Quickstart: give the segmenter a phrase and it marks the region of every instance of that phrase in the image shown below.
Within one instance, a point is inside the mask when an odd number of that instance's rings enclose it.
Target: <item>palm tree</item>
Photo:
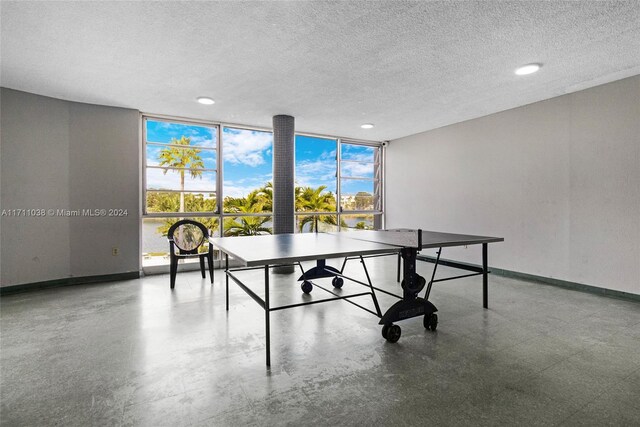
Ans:
[[[264,204],[262,209],[266,212],[272,212],[273,208],[273,186],[272,182],[267,182],[264,186],[258,189],[251,192],[256,194]]]
[[[265,212],[264,206],[266,201],[259,195],[258,190],[254,190],[245,197],[236,198],[232,197],[226,197],[224,200],[225,212],[234,213],[254,213]]]
[[[168,170],[174,170],[180,174],[180,199],[179,212],[184,212],[185,206],[184,196],[185,180],[185,171],[188,170],[192,178],[202,177],[202,169],[205,167],[203,161],[199,154],[201,150],[197,148],[190,148],[191,141],[189,137],[182,136],[180,140],[172,138],[170,142],[171,146],[166,148],[162,149],[159,155],[160,165],[163,169],[163,173],[166,174]],[[185,148],[180,147],[185,145]]]
[[[327,186],[320,186],[314,189],[310,187],[296,187],[296,207],[298,211],[319,212],[334,212],[336,209],[336,200],[334,196],[331,192],[323,193]],[[310,231],[317,231],[317,227],[318,221],[328,224],[336,225],[336,215],[312,215],[305,216],[300,220],[299,227],[301,233],[306,224],[310,224]]]
[[[265,216],[242,216],[237,218],[229,218],[224,221],[224,235],[229,236],[257,235],[264,234],[271,234],[272,229],[263,225],[268,222],[270,218]],[[245,198],[232,198],[230,197],[225,199],[225,210],[228,212],[252,214],[265,212],[265,201],[260,195],[258,190],[252,192]]]
[[[305,188],[310,188],[308,187],[295,186],[294,191],[294,196],[295,210],[298,211],[302,211],[303,209],[303,205],[304,201],[303,192]]]
[[[264,227],[264,224],[269,221],[269,217],[251,216],[245,216],[237,218],[225,220],[225,223],[224,227],[226,236],[240,236],[272,234],[272,229],[268,227]]]

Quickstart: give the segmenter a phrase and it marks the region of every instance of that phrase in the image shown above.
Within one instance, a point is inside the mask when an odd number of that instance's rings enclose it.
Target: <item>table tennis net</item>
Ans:
[[[349,238],[391,245],[399,247],[411,247],[420,248],[422,243],[421,230],[409,229],[391,229],[387,230],[363,231],[354,231],[347,234]]]

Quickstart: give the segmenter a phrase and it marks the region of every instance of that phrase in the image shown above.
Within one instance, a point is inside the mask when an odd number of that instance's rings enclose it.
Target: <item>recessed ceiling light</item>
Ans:
[[[212,98],[206,97],[198,97],[197,100],[200,103],[206,105],[211,105],[215,103],[215,102]]]
[[[363,124],[362,123],[361,128],[366,129],[370,129],[374,127],[374,125],[370,123],[365,123],[367,124]]]
[[[541,68],[541,64],[533,63],[532,64],[528,64],[518,68],[515,70],[515,74],[520,75],[526,75],[531,74],[536,72]]]

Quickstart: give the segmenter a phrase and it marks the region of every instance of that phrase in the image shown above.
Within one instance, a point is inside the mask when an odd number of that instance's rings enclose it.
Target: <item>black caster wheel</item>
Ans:
[[[399,339],[401,335],[401,330],[400,326],[392,324],[388,324],[390,325],[385,325],[384,324],[382,334],[383,332],[383,337],[390,343],[396,343]]]
[[[428,330],[435,331],[437,327],[438,322],[438,318],[437,314],[433,313],[429,313],[431,314],[425,314],[423,321],[423,326]]]
[[[344,281],[342,278],[338,277],[334,277],[332,280],[332,283],[333,287],[338,288],[342,288]]]
[[[302,285],[301,283],[301,288],[304,293],[307,294],[311,293],[313,286],[311,282],[307,281],[303,281]]]
[[[387,339],[388,331],[391,325],[392,324],[385,324],[382,329],[382,334],[383,338]]]

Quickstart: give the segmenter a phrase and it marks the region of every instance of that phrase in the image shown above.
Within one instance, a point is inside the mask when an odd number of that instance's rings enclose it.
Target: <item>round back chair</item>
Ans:
[[[188,219],[184,219],[177,222],[170,227],[167,233],[167,237],[170,245],[170,286],[172,290],[175,286],[175,281],[179,259],[183,259],[193,257],[199,257],[202,278],[206,278],[205,269],[205,258],[207,261],[210,275],[211,283],[213,283],[213,246],[208,242],[209,232],[203,224],[193,220]],[[200,252],[200,248],[205,245],[209,246],[206,252]]]

